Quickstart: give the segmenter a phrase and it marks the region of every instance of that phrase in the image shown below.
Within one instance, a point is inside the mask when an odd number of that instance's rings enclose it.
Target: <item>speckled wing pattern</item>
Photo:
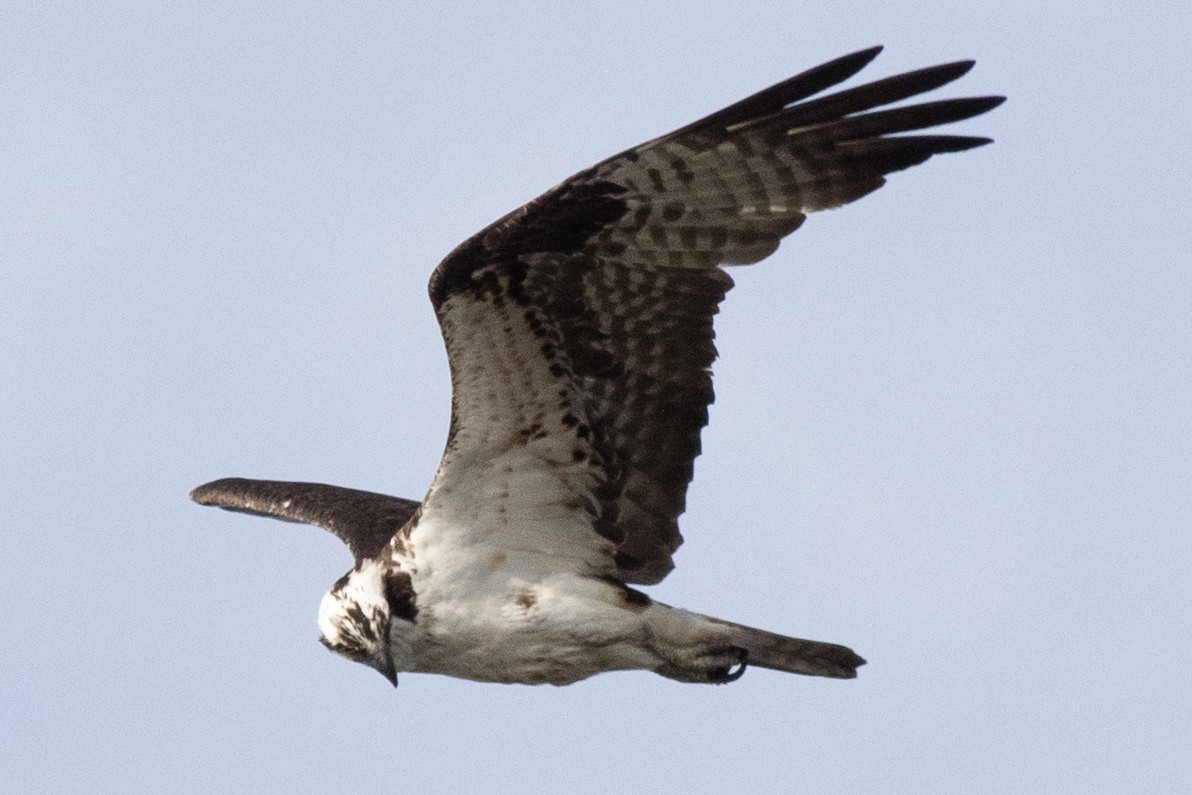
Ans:
[[[430,294],[441,324],[452,370],[453,410],[448,447],[423,509],[471,523],[475,532],[507,533],[504,543],[528,548],[541,543],[577,558],[576,568],[644,584],[660,581],[673,566],[671,555],[682,541],[677,524],[713,396],[710,367],[715,357],[712,319],[732,282],[720,265],[754,263],[765,257],[812,212],[848,203],[882,186],[885,174],[923,162],[934,154],[964,150],[989,142],[983,137],[897,134],[977,116],[1002,102],[998,97],[962,98],[873,111],[945,84],[968,72],[973,62],[958,62],[912,72],[807,101],[808,97],[851,77],[874,58],[880,47],[834,60],[754,95],[668,135],[624,152],[574,176],[462,244],[441,263],[430,280]],[[556,536],[550,528],[560,517],[571,517]],[[463,512],[464,498],[477,504]]]

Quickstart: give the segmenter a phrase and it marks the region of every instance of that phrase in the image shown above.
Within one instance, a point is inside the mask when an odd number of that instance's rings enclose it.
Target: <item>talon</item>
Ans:
[[[733,682],[740,678],[744,673],[747,668],[748,650],[742,647],[732,646],[727,650],[737,658],[738,664],[735,668],[731,667],[721,669],[717,669],[710,674],[710,679],[713,683],[722,684]]]

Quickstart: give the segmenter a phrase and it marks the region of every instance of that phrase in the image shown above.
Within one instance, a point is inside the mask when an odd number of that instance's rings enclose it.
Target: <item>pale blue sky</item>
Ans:
[[[480,792],[1175,791],[1192,788],[1192,584],[1192,245],[1186,206],[1192,175],[1188,5],[931,2],[489,4],[486,10],[443,4],[79,4],[18,0],[0,7],[0,716],[0,783],[16,791],[378,790]],[[683,686],[646,673],[607,674],[565,689],[492,686],[407,674],[395,692],[375,673],[332,656],[315,641],[318,598],[351,563],[339,542],[322,531],[199,508],[185,499],[191,486],[225,475],[318,480],[420,498],[439,460],[449,411],[446,363],[424,287],[432,267],[456,242],[575,171],[829,58],[881,42],[888,48],[863,77],[972,57],[978,68],[942,95],[1006,93],[1009,103],[954,130],[997,138],[993,147],[931,160],[854,206],[813,218],[762,266],[741,271],[718,324],[717,400],[692,489],[677,570],[651,593],[662,600],[791,634],[850,644],[871,662],[852,683],[752,671],[730,688]]]

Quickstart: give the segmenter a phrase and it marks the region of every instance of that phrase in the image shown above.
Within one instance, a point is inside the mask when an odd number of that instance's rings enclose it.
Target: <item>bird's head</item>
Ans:
[[[319,611],[320,641],[329,649],[350,659],[373,667],[396,687],[398,672],[413,669],[413,660],[408,643],[402,642],[410,633],[403,631],[414,628],[414,620],[417,614],[409,575],[399,570],[387,569],[378,562],[367,560],[341,577],[323,598]]]

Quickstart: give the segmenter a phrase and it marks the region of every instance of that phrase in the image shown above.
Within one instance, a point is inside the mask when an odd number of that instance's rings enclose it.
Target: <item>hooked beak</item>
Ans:
[[[383,665],[376,668],[396,689],[398,684],[398,680],[396,668],[391,658],[387,653]]]

